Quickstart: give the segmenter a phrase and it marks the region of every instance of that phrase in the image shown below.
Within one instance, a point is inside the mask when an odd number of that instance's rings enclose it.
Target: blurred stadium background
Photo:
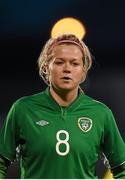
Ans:
[[[109,0],[101,1],[97,0],[93,1],[89,0],[61,0],[63,1],[55,0],[48,0],[44,1],[38,0],[24,0],[20,1],[12,0],[5,0],[0,2],[0,45],[1,43],[0,52],[0,122],[0,126],[2,126],[3,121],[10,107],[14,101],[20,97],[36,93],[46,88],[46,86],[43,81],[39,78],[37,65],[36,62],[43,45],[50,36],[50,33],[53,26],[59,19],[66,17],[73,17],[78,19],[85,25],[87,33],[84,39],[85,42],[89,47],[94,58],[93,66],[84,85],[82,85],[88,95],[107,104],[113,110],[119,129],[125,141],[125,65],[125,0],[107,1]],[[10,167],[8,173],[7,178],[19,178],[19,170],[18,163],[16,163]],[[101,178],[105,170],[100,160],[96,168],[100,178]]]

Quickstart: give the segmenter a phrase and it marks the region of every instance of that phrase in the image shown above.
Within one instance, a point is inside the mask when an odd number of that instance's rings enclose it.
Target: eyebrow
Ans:
[[[64,61],[64,59],[62,58],[57,57],[57,58],[54,59],[56,60],[60,60]],[[79,60],[74,58],[72,59],[70,60],[72,61],[77,61]]]

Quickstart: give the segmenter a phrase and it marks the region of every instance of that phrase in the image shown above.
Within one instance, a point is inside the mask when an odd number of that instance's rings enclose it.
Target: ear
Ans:
[[[83,73],[87,75],[88,69],[86,65],[84,65],[83,68]]]
[[[43,73],[47,75],[49,71],[48,64],[44,64],[44,66],[42,68]]]
[[[86,79],[87,73],[87,69],[85,65],[83,68],[83,74],[81,79],[81,83],[85,81]]]

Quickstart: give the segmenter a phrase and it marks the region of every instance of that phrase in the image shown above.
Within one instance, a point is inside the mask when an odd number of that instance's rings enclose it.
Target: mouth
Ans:
[[[60,78],[66,81],[71,81],[72,79],[71,78],[66,76],[67,77],[65,77]]]

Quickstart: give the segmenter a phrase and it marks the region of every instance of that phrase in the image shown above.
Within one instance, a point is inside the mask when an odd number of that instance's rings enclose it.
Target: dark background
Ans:
[[[46,86],[39,77],[38,72],[37,63],[36,63],[43,45],[50,37],[50,31],[55,22],[60,19],[68,16],[77,18],[84,23],[87,31],[84,41],[85,41],[94,57],[93,66],[89,73],[86,83],[82,86],[87,94],[92,97],[107,104],[112,110],[123,138],[125,139],[125,130],[124,126],[125,122],[125,98],[124,94],[125,90],[125,20],[125,0],[107,0],[103,1],[97,0],[91,1],[93,0],[48,0],[44,1],[40,0],[1,0],[0,3],[0,127],[6,114],[14,101],[22,96],[34,94],[46,88]],[[17,178],[19,173],[18,166],[17,164],[9,168],[8,178]],[[102,174],[104,170],[101,163],[99,163],[98,168],[99,174]]]

